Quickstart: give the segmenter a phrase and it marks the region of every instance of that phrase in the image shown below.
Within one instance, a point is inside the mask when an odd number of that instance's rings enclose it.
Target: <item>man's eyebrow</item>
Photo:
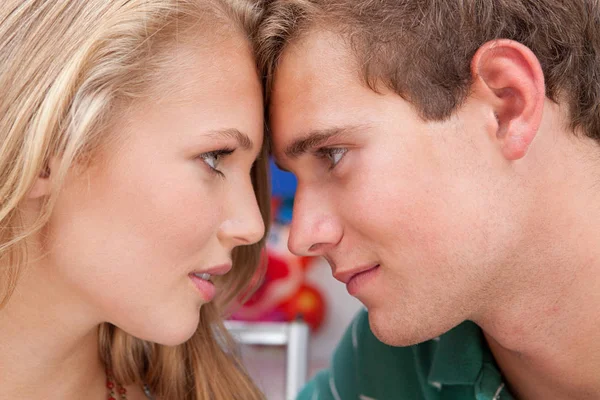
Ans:
[[[309,151],[320,146],[333,138],[347,135],[360,130],[367,128],[363,125],[350,125],[348,126],[333,127],[331,128],[314,130],[305,135],[295,140],[285,148],[284,153],[287,158],[297,158]]]
[[[242,149],[246,150],[250,150],[254,148],[254,143],[247,134],[243,133],[237,129],[233,128],[227,128],[223,129],[215,130],[209,133],[209,136],[216,138],[230,138],[235,140]]]

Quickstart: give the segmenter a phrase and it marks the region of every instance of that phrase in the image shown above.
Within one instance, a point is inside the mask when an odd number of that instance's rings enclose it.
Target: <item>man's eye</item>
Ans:
[[[329,153],[329,157],[332,162],[333,165],[336,165],[343,157],[346,153],[348,149],[340,148],[333,148]]]
[[[322,148],[318,150],[318,156],[321,158],[327,159],[330,165],[329,168],[330,170],[334,168],[341,161],[344,156],[349,150],[345,148]]]

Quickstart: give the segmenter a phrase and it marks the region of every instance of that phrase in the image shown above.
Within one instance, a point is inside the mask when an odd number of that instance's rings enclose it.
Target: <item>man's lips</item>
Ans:
[[[379,264],[370,264],[362,266],[346,270],[337,271],[333,274],[334,278],[343,283],[348,284],[353,277],[359,274],[366,272],[375,268],[379,266]]]

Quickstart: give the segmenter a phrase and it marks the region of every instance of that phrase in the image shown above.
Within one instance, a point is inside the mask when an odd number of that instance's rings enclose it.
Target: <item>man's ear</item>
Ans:
[[[36,199],[50,195],[52,179],[51,178],[53,165],[50,165],[53,163],[48,163],[40,173],[37,178],[33,186],[28,195],[28,199]],[[54,165],[55,167],[58,165]]]
[[[543,71],[539,61],[533,52],[527,47],[517,42],[505,39],[488,42],[479,48],[472,60],[471,67],[473,79],[473,90],[477,97],[486,99],[492,107],[497,119],[498,124],[496,138],[503,155],[508,160],[516,160],[522,158],[527,152],[540,126],[545,100],[545,84]]]

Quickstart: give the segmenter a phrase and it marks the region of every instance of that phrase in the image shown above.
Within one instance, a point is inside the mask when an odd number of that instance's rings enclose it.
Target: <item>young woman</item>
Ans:
[[[222,308],[247,285],[257,266],[268,214],[262,92],[255,65],[252,37],[261,12],[259,2],[248,0],[5,0],[0,9],[0,195],[0,399],[258,399],[262,397],[230,350],[232,343],[220,321]]]

